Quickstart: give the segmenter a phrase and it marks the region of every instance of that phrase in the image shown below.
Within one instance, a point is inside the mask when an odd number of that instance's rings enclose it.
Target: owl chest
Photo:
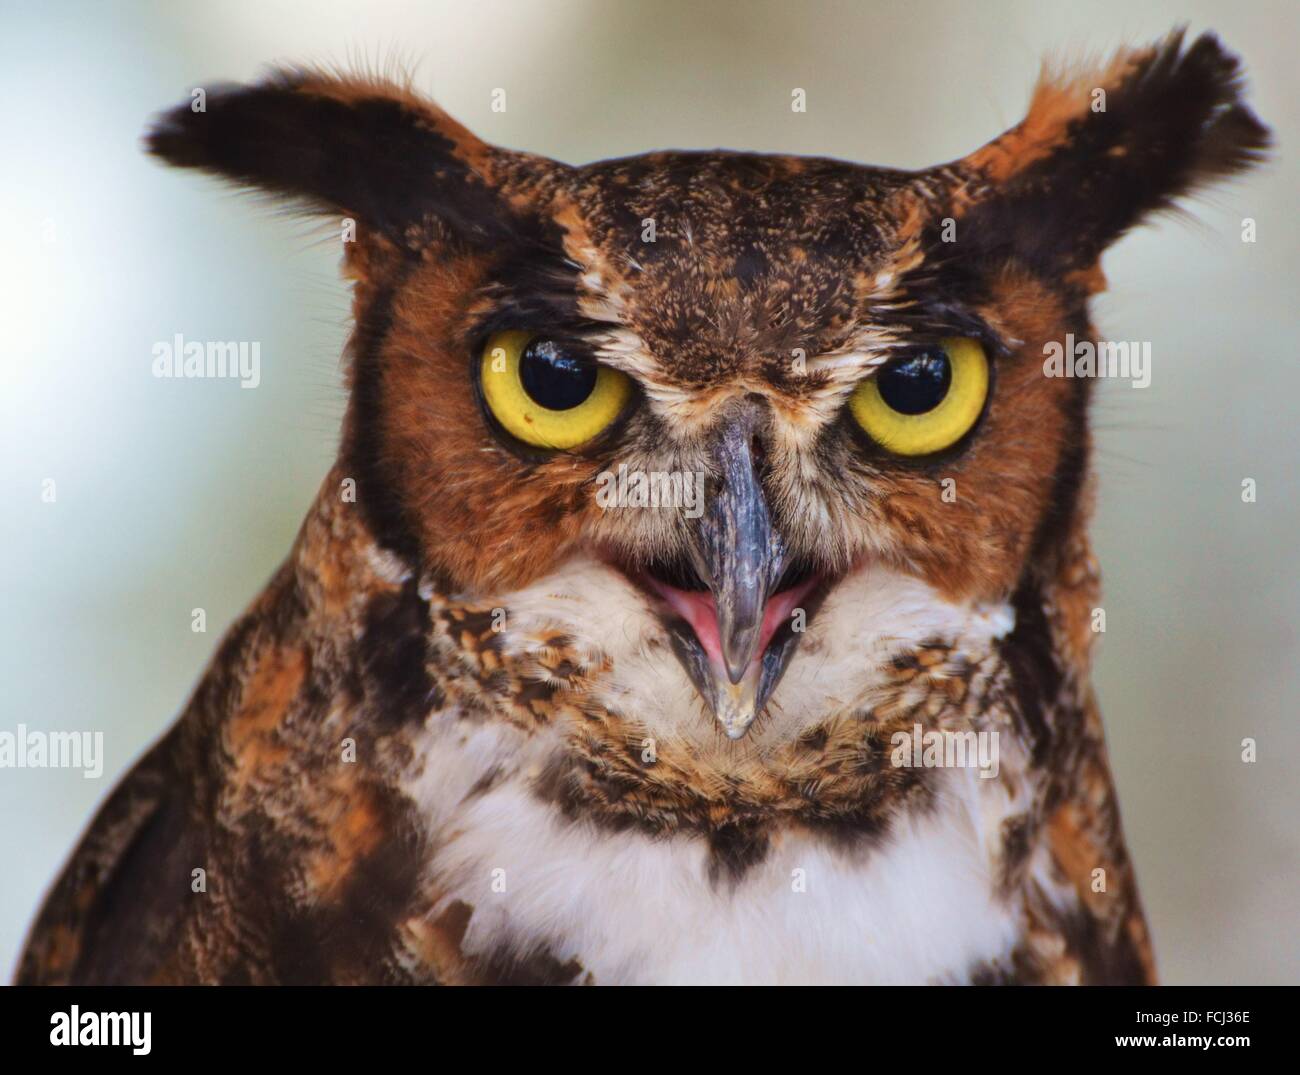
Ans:
[[[799,829],[773,829],[761,847],[730,862],[719,862],[717,845],[699,834],[658,837],[631,831],[612,831],[564,816],[534,794],[524,779],[510,779],[460,803],[443,817],[431,870],[444,897],[434,916],[453,906],[472,909],[460,943],[462,955],[508,979],[513,968],[537,964],[566,968],[565,980],[612,984],[916,983],[965,980],[973,967],[1007,956],[1018,939],[1017,915],[995,887],[980,838],[964,806],[897,818],[882,840],[832,843]]]

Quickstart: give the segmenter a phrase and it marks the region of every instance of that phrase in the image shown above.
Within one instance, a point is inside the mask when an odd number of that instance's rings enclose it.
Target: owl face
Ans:
[[[521,639],[558,626],[603,660],[612,687],[643,712],[710,712],[729,738],[743,737],[788,674],[800,678],[805,709],[848,704],[862,692],[849,671],[827,687],[816,668],[849,666],[874,646],[971,628],[971,617],[1004,605],[1027,574],[1050,572],[1083,507],[1090,380],[1045,375],[1046,345],[1091,336],[1087,300],[1104,285],[1097,260],[1108,243],[1180,193],[1252,162],[1267,135],[1239,101],[1236,66],[1208,36],[1185,48],[1177,35],[1156,48],[1122,54],[1106,71],[1042,82],[1024,122],[962,161],[912,174],[828,160],[732,153],[659,153],[578,167],[487,146],[427,102],[391,85],[298,72],[210,97],[207,112],[173,111],[150,134],[151,151],[175,164],[206,168],[358,223],[345,263],[357,289],[343,460],[376,538],[470,600],[500,603]],[[783,734],[805,726],[795,713]]]
[[[833,162],[739,155],[658,154],[584,169],[549,169],[549,214],[532,233],[552,238],[493,256],[460,255],[464,273],[449,296],[446,253],[420,264],[397,285],[393,324],[373,361],[381,378],[376,453],[393,460],[389,484],[419,494],[421,507],[401,513],[417,530],[411,542],[459,588],[502,594],[544,581],[569,558],[594,561],[611,576],[593,590],[635,587],[640,602],[625,610],[641,638],[665,631],[675,658],[729,735],[741,735],[765,704],[816,622],[822,601],[850,574],[908,571],[952,601],[991,600],[1016,582],[1065,449],[1084,435],[1078,385],[1041,377],[1041,344],[1066,326],[1084,331],[1080,301],[1012,275],[982,277],[964,300],[942,281],[910,275],[925,260],[927,214],[948,212],[917,199],[899,175]],[[699,493],[647,504],[608,502],[621,474]]]

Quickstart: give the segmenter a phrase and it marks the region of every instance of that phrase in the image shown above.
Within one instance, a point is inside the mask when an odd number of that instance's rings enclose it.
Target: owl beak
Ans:
[[[740,685],[759,654],[767,601],[785,570],[786,556],[780,535],[774,530],[753,457],[753,419],[748,416],[725,427],[717,446],[718,484],[699,519],[689,547],[693,565],[713,594],[722,660],[730,685]]]
[[[746,416],[726,426],[717,444],[718,480],[692,535],[689,548],[693,566],[712,594],[717,632],[717,648],[726,682],[715,672],[709,693],[717,717],[729,738],[743,736],[766,700],[765,682],[775,685],[765,666],[763,647],[773,634],[773,612],[768,602],[786,567],[786,553],[779,534],[773,527],[754,461],[753,416]]]
[[[679,572],[670,561],[665,567],[638,567],[630,577],[668,607],[661,610],[674,653],[727,736],[735,741],[743,737],[776,689],[797,647],[804,626],[824,597],[830,582],[790,552],[773,524],[759,474],[754,432],[761,415],[752,410],[738,415],[716,434],[713,449],[715,460],[703,509],[687,531],[685,549],[698,585],[678,586]]]

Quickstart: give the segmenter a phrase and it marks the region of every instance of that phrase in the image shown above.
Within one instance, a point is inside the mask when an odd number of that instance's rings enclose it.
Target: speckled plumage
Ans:
[[[1241,100],[1237,66],[1212,37],[1122,54],[1103,74],[1042,82],[1025,122],[964,161],[914,174],[835,162],[726,153],[663,153],[575,168],[486,146],[406,89],[303,72],[211,96],[207,113],[170,112],[150,136],[155,154],[357,218],[360,238],[347,252],[356,316],[344,443],[285,565],[226,638],[177,725],[130,773],[97,817],[39,915],[18,973],[23,982],[1148,982],[1155,972],[1089,680],[1098,572],[1089,548],[1088,382],[1043,377],[1042,344],[1070,332],[1092,339],[1087,299],[1104,285],[1097,258],[1126,229],[1199,184],[1246,168],[1268,140]],[[745,738],[724,738],[679,662],[669,629],[635,579],[644,563],[682,553],[684,520],[671,511],[600,512],[592,502],[595,476],[618,465],[715,473],[711,438],[727,423],[744,423],[761,449],[761,485],[784,544],[823,578],[790,664]],[[495,438],[473,389],[471,360],[486,333],[520,326],[565,334],[638,383],[637,406],[587,448],[541,455]],[[997,367],[992,402],[972,434],[936,459],[900,460],[863,441],[842,415],[848,392],[908,342],[959,333],[983,339]],[[998,772],[893,765],[891,735],[914,729],[997,733]],[[1090,111],[1092,85],[1107,87],[1108,111]]]

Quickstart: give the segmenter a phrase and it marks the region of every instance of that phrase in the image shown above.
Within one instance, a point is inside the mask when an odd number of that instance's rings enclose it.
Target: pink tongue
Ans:
[[[724,669],[716,606],[712,593],[708,591],[684,591],[652,579],[651,583],[671,607],[690,625],[711,661],[718,670]],[[758,663],[777,629],[790,615],[815,584],[815,579],[809,579],[792,588],[773,595],[765,606],[756,655],[750,666]]]

